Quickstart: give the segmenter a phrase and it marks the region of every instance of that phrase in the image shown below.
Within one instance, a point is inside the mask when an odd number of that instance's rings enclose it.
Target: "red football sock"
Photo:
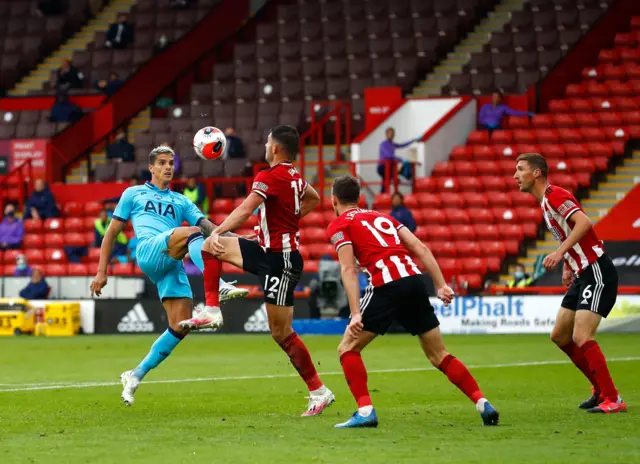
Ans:
[[[298,336],[295,331],[280,344],[281,347],[288,355],[292,364],[308,386],[309,392],[324,386],[318,375],[308,350],[304,343]]]
[[[457,386],[474,404],[484,397],[476,381],[464,364],[452,355],[448,354],[442,361],[438,367],[448,378],[450,382]]]
[[[605,398],[613,402],[618,402],[618,392],[611,377],[605,358],[598,344],[595,340],[590,340],[582,345],[580,348],[588,363],[589,368],[598,385],[600,388],[601,395]]]
[[[347,383],[356,401],[359,408],[372,405],[371,399],[367,384],[368,377],[366,369],[359,352],[351,351],[347,351],[340,356],[340,360]]]
[[[202,256],[204,263],[204,270],[203,275],[204,279],[205,301],[206,306],[213,306],[220,307],[219,296],[219,284],[222,271],[222,262],[208,252],[202,251]]]
[[[572,340],[570,343],[559,348],[566,353],[575,365],[589,380],[592,384],[594,388],[597,392],[600,392],[596,379],[592,372],[589,368],[589,364],[582,351]]]

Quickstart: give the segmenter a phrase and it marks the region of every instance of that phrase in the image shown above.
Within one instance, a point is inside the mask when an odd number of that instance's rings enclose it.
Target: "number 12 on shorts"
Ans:
[[[271,293],[276,294],[278,293],[278,289],[280,282],[280,278],[276,276],[271,276],[271,277],[267,274],[265,277],[265,284],[264,288],[266,292],[270,292]],[[269,288],[269,286],[271,282],[271,286]]]

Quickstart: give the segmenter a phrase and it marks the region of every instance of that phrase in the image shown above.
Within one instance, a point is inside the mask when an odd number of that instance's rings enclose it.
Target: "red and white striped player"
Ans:
[[[292,328],[294,291],[303,271],[303,259],[298,250],[299,220],[314,209],[320,199],[316,191],[303,179],[292,164],[299,149],[299,135],[296,129],[290,126],[276,126],[271,131],[267,139],[265,156],[270,168],[260,172],[255,178],[249,196],[213,232],[205,241],[202,251],[205,266],[204,275],[205,295],[207,299],[205,310],[191,319],[182,321],[181,325],[195,330],[208,327],[211,314],[208,309],[219,307],[219,278],[223,261],[260,277],[263,289],[269,325],[273,338],[286,353],[309,389],[308,405],[303,417],[321,414],[324,409],[335,401],[333,393],[323,385],[305,345]],[[222,235],[239,228],[259,208],[259,241]]]
[[[418,335],[425,354],[432,364],[439,369],[474,402],[486,425],[498,425],[499,414],[485,398],[477,383],[464,364],[447,352],[443,343],[436,314],[429,300],[426,278],[411,258],[411,254],[418,257],[434,281],[438,297],[448,305],[455,294],[446,283],[441,271],[430,250],[405,227],[390,216],[377,212],[358,208],[357,204],[360,194],[359,180],[351,176],[342,176],[334,181],[332,195],[333,206],[338,218],[331,223],[328,230],[330,241],[336,248],[341,266],[343,284],[349,301],[351,320],[339,347],[340,359],[347,382],[359,408],[350,420],[335,426],[339,428],[364,427],[377,427],[378,421],[367,386],[367,373],[360,353],[375,337],[386,332],[395,319],[413,335]],[[370,284],[361,299],[356,266],[356,260],[369,276]]]
[[[608,413],[625,412],[627,407],[620,397],[609,372],[606,360],[594,336],[602,318],[606,318],[615,304],[618,287],[618,276],[614,264],[604,252],[603,242],[599,240],[588,218],[573,195],[566,190],[548,183],[548,166],[544,156],[535,153],[521,154],[517,160],[515,178],[521,191],[531,193],[541,204],[547,226],[561,244],[556,251],[545,257],[543,264],[548,271],[552,270],[563,260],[562,283],[568,288],[557,316],[551,338],[570,358],[573,362],[592,383],[593,388],[592,397],[581,403],[579,407],[591,413]]]

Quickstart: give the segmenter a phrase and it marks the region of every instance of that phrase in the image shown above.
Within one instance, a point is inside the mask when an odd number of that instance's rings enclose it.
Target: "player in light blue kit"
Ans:
[[[98,272],[91,286],[92,295],[100,296],[102,288],[107,284],[107,268],[116,237],[125,227],[127,221],[131,219],[138,242],[136,250],[137,263],[141,269],[158,288],[159,295],[168,317],[169,327],[153,344],[149,353],[136,368],[120,375],[123,386],[122,398],[125,404],[132,405],[134,401],[134,394],[144,376],[164,360],[187,334],[188,330],[180,327],[178,322],[192,317],[193,305],[192,292],[182,261],[188,252],[195,265],[204,273],[204,264],[201,252],[204,240],[203,235],[208,236],[215,227],[190,200],[181,194],[171,191],[169,186],[174,174],[174,152],[169,146],[159,146],[149,153],[149,168],[153,179],[143,185],[126,188],[118,203],[102,243]],[[249,292],[221,281],[220,302],[244,298]],[[223,323],[221,311],[216,308],[219,317],[208,327],[219,328]],[[184,220],[190,227],[180,227]]]

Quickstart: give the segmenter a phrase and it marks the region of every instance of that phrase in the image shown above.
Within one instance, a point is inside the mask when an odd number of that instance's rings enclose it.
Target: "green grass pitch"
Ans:
[[[627,463],[640,462],[640,419],[636,412],[640,399],[640,335],[601,335],[599,339],[614,378],[630,409],[626,415],[588,415],[576,407],[590,392],[587,382],[546,336],[444,336],[449,350],[469,366],[484,392],[501,413],[500,427],[484,427],[474,407],[439,371],[431,369],[414,338],[394,334],[379,338],[363,353],[369,373],[369,384],[380,421],[379,429],[335,430],[333,424],[346,420],[356,408],[342,375],[336,351],[338,337],[303,336],[327,386],[335,392],[338,401],[320,417],[300,418],[306,404],[304,383],[296,376],[285,355],[267,335],[241,336],[196,335],[188,337],[160,367],[150,373],[139,389],[134,407],[128,408],[120,403],[119,373],[134,366],[147,352],[155,336],[88,336],[63,339],[31,338],[0,338],[0,464],[21,463],[359,463]]]

